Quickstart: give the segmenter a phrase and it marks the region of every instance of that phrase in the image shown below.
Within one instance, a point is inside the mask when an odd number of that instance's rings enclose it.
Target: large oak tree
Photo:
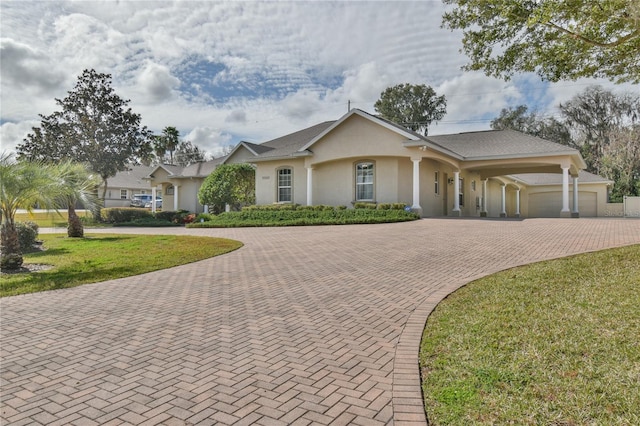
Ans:
[[[465,66],[465,70],[483,70],[486,74],[507,79],[516,72],[535,72],[548,81],[573,80],[583,77],[605,78],[617,82],[640,82],[640,3],[636,0],[603,0],[581,1],[549,0],[443,0],[447,4],[455,6],[443,15],[442,25],[453,30],[459,29],[463,31],[463,51],[470,59],[470,63]]]
[[[382,92],[379,99],[374,105],[375,110],[384,118],[394,122],[419,133],[427,135],[429,125],[433,122],[442,119],[446,113],[446,100],[444,95],[438,96],[432,87],[425,85],[400,84],[395,86],[389,87]]]
[[[136,163],[150,153],[150,132],[141,125],[141,116],[133,112],[128,106],[130,101],[121,99],[111,86],[111,74],[98,73],[94,70],[85,70],[79,77],[74,89],[70,91],[64,99],[56,99],[56,103],[62,109],[49,115],[41,115],[41,126],[34,129],[17,148],[19,159],[55,162],[62,160],[69,160],[89,165],[92,171],[101,177],[103,185],[102,199],[106,196],[107,180],[118,172],[126,170],[129,164]]]
[[[620,202],[624,195],[640,195],[640,96],[627,93],[615,93],[598,86],[591,86],[559,106],[559,118],[529,112],[527,106],[523,105],[513,108],[504,109],[490,124],[493,129],[512,129],[570,146],[580,151],[586,162],[588,171],[605,177],[615,182],[610,195],[611,201]]]

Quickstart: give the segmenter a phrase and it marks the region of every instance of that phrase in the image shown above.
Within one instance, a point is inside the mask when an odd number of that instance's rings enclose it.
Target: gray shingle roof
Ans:
[[[327,121],[293,133],[272,140],[259,145],[266,148],[272,148],[269,150],[265,150],[260,156],[260,158],[274,158],[290,156],[295,153],[333,124],[335,121]]]
[[[109,187],[118,188],[145,189],[149,189],[149,182],[142,179],[147,177],[157,166],[130,166],[129,170],[118,172],[115,176],[108,179],[108,183]]]
[[[510,130],[495,130],[491,131],[470,132],[448,135],[429,136],[426,138],[434,143],[452,151],[466,159],[475,159],[495,157],[503,157],[578,153],[575,149],[536,137]]]
[[[198,162],[190,165],[184,168],[178,177],[205,177],[214,171],[216,167],[224,161],[226,157],[220,157],[204,162]]]

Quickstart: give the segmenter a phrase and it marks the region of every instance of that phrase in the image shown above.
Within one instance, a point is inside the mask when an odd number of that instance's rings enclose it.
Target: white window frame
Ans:
[[[358,202],[375,202],[375,171],[376,169],[375,162],[370,160],[362,160],[355,163],[355,200]],[[366,191],[365,187],[370,187],[371,198],[360,197],[362,191]],[[367,170],[366,174],[360,172]],[[361,167],[363,166],[367,166],[367,168]],[[363,192],[362,195],[366,195]]]
[[[121,199],[125,200],[129,198],[128,195],[128,190],[126,189],[121,189],[120,192],[120,199]]]
[[[276,174],[276,195],[278,203],[293,203],[293,167],[284,166],[277,169]],[[288,171],[288,185],[284,184],[283,186],[281,179],[281,176],[287,176],[284,172]],[[281,190],[286,190],[287,188],[289,191],[289,199],[285,199],[282,196]]]
[[[434,189],[435,195],[440,195],[440,186],[439,171],[435,171],[434,176]]]

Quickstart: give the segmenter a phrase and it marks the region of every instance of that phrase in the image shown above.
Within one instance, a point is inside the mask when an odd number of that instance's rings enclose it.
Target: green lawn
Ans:
[[[15,221],[20,222],[30,221],[36,223],[40,227],[59,227],[66,228],[68,221],[68,213],[66,209],[62,209],[57,212],[53,211],[37,211],[30,213],[26,213],[22,212],[15,215]],[[81,217],[92,218],[91,212],[85,211],[80,211],[76,213]]]
[[[242,243],[232,240],[216,238],[181,236],[120,235],[112,234],[87,235],[83,239],[69,238],[61,234],[40,235],[46,251],[24,254],[25,263],[54,265],[54,269],[20,274],[3,274],[0,283],[0,296],[6,296],[72,287],[79,285],[135,275],[193,262],[226,253],[241,247]]]
[[[421,345],[420,360],[425,408],[432,425],[500,424],[563,425],[640,425],[640,245],[627,247],[534,264],[510,270],[473,282],[451,295],[438,306],[427,322]]]

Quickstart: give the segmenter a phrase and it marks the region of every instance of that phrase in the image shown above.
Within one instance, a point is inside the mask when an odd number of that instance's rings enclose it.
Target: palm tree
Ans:
[[[173,158],[173,153],[179,145],[179,132],[176,128],[171,126],[168,126],[163,129],[163,133],[162,138],[163,139],[165,148],[169,151],[170,155],[170,164],[174,165]]]
[[[23,262],[15,221],[15,215],[18,209],[26,209],[30,213],[36,204],[43,208],[55,208],[57,198],[60,194],[60,188],[52,178],[55,169],[54,165],[37,162],[16,162],[11,154],[2,153],[0,159],[0,269],[4,270],[19,269]]]
[[[59,205],[67,207],[68,213],[68,237],[84,237],[84,230],[82,222],[76,213],[75,207],[78,202],[82,203],[85,208],[95,211],[100,205],[100,201],[97,194],[97,187],[100,181],[98,176],[91,173],[86,165],[70,162],[65,162],[58,165],[54,178],[60,186]]]

